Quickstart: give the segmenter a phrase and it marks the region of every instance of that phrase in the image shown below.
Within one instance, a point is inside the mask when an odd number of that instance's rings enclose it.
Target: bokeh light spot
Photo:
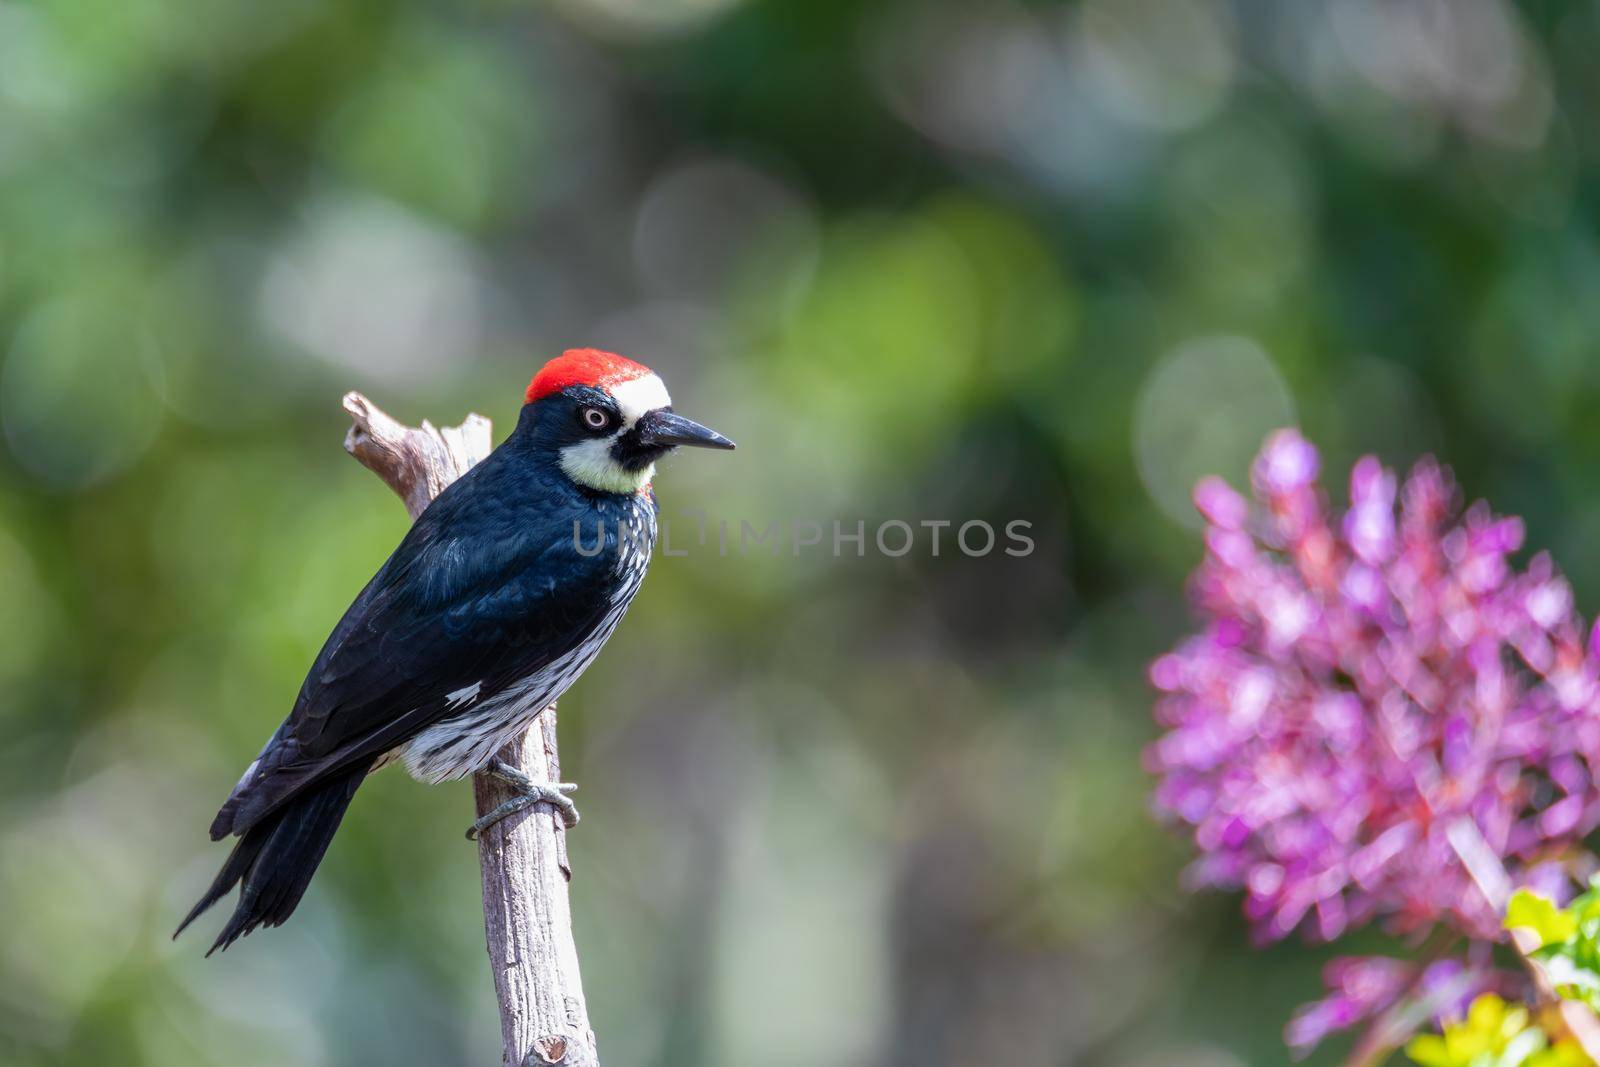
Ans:
[[[270,325],[288,339],[335,365],[413,383],[446,374],[475,357],[481,327],[482,301],[473,256],[459,238],[391,204],[378,200],[338,198],[320,202],[272,263],[261,291],[261,311]]]
[[[97,483],[133,465],[150,445],[161,423],[161,405],[148,386],[140,353],[141,337],[128,302],[112,291],[91,291],[58,300],[33,312],[22,323],[0,376],[0,426],[17,463],[41,481],[59,488],[80,489]]]
[[[6,529],[0,526],[0,631],[7,636],[0,644],[0,682],[10,682],[26,676],[36,660],[59,635],[60,611],[56,601],[42,585],[36,567],[27,552]],[[12,701],[0,700],[0,715],[17,706]]]
[[[1295,411],[1290,391],[1271,359],[1254,341],[1243,337],[1223,336],[1188,341],[1163,358],[1146,380],[1137,401],[1134,418],[1134,450],[1140,476],[1148,492],[1166,515],[1187,526],[1202,525],[1190,499],[1194,484],[1206,475],[1222,475],[1236,483],[1241,482],[1261,441],[1271,430],[1294,423]]]
[[[1077,9],[1073,30],[1076,55],[1086,69],[1091,86],[1108,109],[1127,122],[1162,130],[1191,127],[1210,117],[1224,102],[1232,89],[1236,64],[1231,21],[1222,6],[1205,0],[1088,0]]]
[[[741,292],[770,292],[792,287],[798,265],[804,273],[816,264],[819,239],[813,209],[798,192],[776,177],[735,160],[702,159],[672,169],[659,176],[643,197],[634,231],[634,255],[642,280],[653,290],[666,294],[710,297],[721,296],[737,281]]]
[[[642,38],[682,34],[693,30],[738,4],[741,0],[560,0],[561,6],[577,20],[594,29],[620,36]]]

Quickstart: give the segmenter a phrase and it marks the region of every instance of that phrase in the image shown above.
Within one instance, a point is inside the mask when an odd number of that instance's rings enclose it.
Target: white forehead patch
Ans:
[[[671,400],[662,380],[654,372],[640,377],[609,386],[607,390],[618,405],[625,429],[632,427],[642,415],[652,410],[670,406]]]
[[[560,463],[563,471],[577,483],[606,492],[629,494],[638,492],[652,480],[655,470],[653,463],[640,470],[627,470],[615,461],[610,450],[618,438],[633,428],[639,418],[650,411],[670,406],[672,400],[658,375],[651,374],[609,386],[607,390],[617,405],[622,421],[616,431],[606,437],[589,439],[561,448]]]

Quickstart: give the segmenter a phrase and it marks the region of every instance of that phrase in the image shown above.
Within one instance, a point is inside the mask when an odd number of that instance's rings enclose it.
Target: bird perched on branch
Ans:
[[[523,795],[477,821],[474,832],[533,802],[550,802],[573,824],[577,813],[561,789],[532,781],[494,756],[579,677],[609,638],[641,584],[655,536],[656,504],[650,487],[656,461],[679,445],[731,449],[731,440],[674,412],[661,379],[636,361],[586,348],[550,360],[533,378],[515,432],[488,457],[439,494],[343,616],[311,668],[291,712],[237,784],[210,827],[211,838],[240,837],[213,883],[176,932],[239,885],[238,905],[211,948],[214,953],[260,926],[278,926],[293,913],[364,776],[391,761],[402,760],[414,777],[433,784],[488,769],[519,787]]]

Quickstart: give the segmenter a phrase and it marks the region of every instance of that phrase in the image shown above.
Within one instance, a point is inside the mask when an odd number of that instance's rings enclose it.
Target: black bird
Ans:
[[[309,671],[292,710],[229,795],[210,828],[211,839],[240,838],[213,883],[173,936],[239,884],[238,905],[210,950],[224,949],[259,926],[278,926],[291,916],[366,774],[401,759],[414,777],[433,784],[489,768],[516,782],[531,798],[549,801],[575,822],[571,801],[557,789],[533,783],[493,757],[579,677],[612,633],[642,583],[655,535],[657,506],[650,486],[656,460],[679,445],[732,449],[732,441],[673,412],[663,382],[646,367],[612,353],[580,348],[547,363],[532,380],[515,432],[486,458],[438,496],[344,614]],[[480,829],[504,813],[495,812],[478,821]]]

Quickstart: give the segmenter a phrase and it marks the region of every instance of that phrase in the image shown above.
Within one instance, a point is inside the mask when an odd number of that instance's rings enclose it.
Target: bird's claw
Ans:
[[[477,841],[486,829],[505,818],[536,804],[547,803],[553,808],[567,830],[574,828],[579,823],[579,813],[572,799],[566,795],[578,789],[576,783],[548,783],[536,781],[520,770],[496,758],[486,771],[515,788],[519,794],[477,819],[466,832],[467,840]]]

